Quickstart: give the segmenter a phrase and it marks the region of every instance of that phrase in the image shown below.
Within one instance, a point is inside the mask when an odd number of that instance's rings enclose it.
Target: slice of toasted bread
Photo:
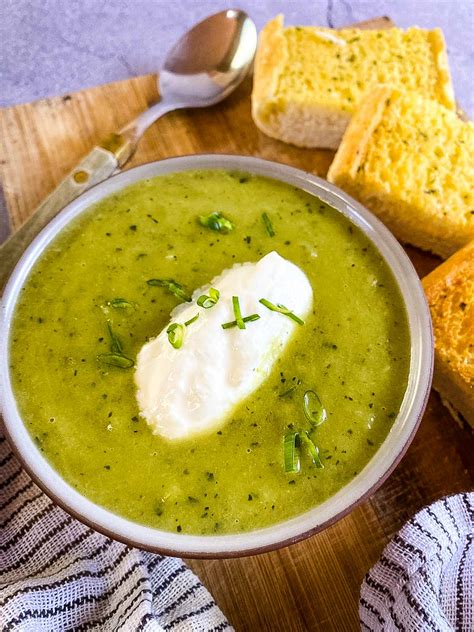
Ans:
[[[393,86],[418,91],[451,109],[455,108],[454,97],[443,35],[440,29],[429,31],[414,27],[406,30],[394,28],[371,30],[352,28],[337,30],[315,27],[283,27],[283,16],[279,15],[268,23],[261,32],[255,63],[254,85],[252,97],[252,113],[256,125],[268,135],[299,146],[337,148],[347,125],[363,94],[379,83],[389,83]]]
[[[435,341],[435,369],[433,385],[454,417],[459,420],[464,419],[474,428],[474,241],[472,241],[423,279],[423,284],[431,311]]]
[[[413,93],[380,86],[364,97],[345,134],[328,174],[328,180],[339,186],[372,210],[400,240],[433,252],[446,258],[474,238],[474,124],[460,120],[455,113],[436,102]]]

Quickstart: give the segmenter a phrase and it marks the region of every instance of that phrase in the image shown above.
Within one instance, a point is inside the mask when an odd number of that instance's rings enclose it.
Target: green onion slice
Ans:
[[[98,360],[103,363],[108,365],[115,366],[121,368],[126,369],[130,368],[134,366],[134,361],[130,359],[119,353],[115,353],[110,353],[98,354]]]
[[[107,321],[107,326],[110,338],[110,348],[113,353],[118,354],[122,354],[123,349],[122,344],[120,339],[114,332],[111,325],[110,321]]]
[[[299,444],[299,433],[288,433],[284,438],[284,462],[285,472],[299,472],[300,468],[300,459],[298,453],[297,448]]]
[[[240,329],[245,329],[245,323],[242,317],[239,300],[239,298],[233,295],[232,300],[233,308],[237,326]]]
[[[135,306],[124,298],[114,298],[109,301],[108,304],[114,308],[121,309],[132,308]]]
[[[182,346],[184,339],[186,327],[187,327],[196,321],[199,317],[199,313],[187,321],[183,324],[179,323],[171,323],[168,327],[166,331],[170,343],[174,348],[178,349]]]
[[[293,312],[283,305],[278,303],[276,305],[264,298],[260,298],[259,302],[270,310],[277,312],[289,317],[294,321],[303,326],[304,321],[296,315]]]
[[[184,339],[185,329],[185,325],[178,323],[173,323],[168,326],[166,332],[170,343],[173,347],[177,349],[181,348]]]
[[[298,382],[294,384],[286,390],[279,394],[279,397],[282,398],[288,397],[290,395],[300,386],[301,382],[302,381],[298,381]]]
[[[186,327],[190,325],[194,322],[199,318],[199,313],[197,313],[194,317],[184,323],[185,328]]]
[[[273,226],[269,217],[267,213],[265,211],[262,215],[262,219],[268,234],[271,237],[275,236],[275,232]]]
[[[164,287],[171,293],[178,298],[186,302],[191,302],[192,300],[190,296],[186,292],[183,286],[172,279],[147,279],[147,284],[154,287]]]
[[[242,319],[244,323],[251,322],[258,320],[260,317],[257,313],[250,315],[242,318]],[[237,321],[235,320],[223,324],[220,326],[224,329],[229,329],[237,326]]]
[[[315,427],[321,425],[327,418],[327,412],[322,403],[318,395],[313,391],[309,390],[304,393],[303,400],[303,405],[304,413],[309,422]]]
[[[220,212],[213,212],[206,216],[199,216],[199,223],[203,226],[210,228],[212,230],[226,234],[230,232],[234,229],[234,225],[232,221],[223,216]]]
[[[209,295],[204,295],[206,294],[200,296],[197,301],[197,305],[205,309],[212,308],[218,301],[220,297],[220,292],[214,288],[209,288]]]
[[[314,444],[309,435],[307,431],[300,434],[301,444],[306,447],[312,459],[313,463],[316,467],[320,469],[324,468],[324,466],[320,459],[318,447]]]

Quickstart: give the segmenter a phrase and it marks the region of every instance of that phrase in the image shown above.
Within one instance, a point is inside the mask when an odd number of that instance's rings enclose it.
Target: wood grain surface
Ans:
[[[190,565],[207,586],[237,631],[349,631],[358,629],[358,597],[361,581],[372,564],[377,560],[389,538],[417,509],[442,496],[472,488],[474,443],[472,433],[457,426],[441,404],[437,395],[432,394],[418,433],[400,465],[373,497],[333,526],[305,541],[281,550],[258,556],[231,560],[189,561]],[[108,133],[119,128],[157,98],[156,77],[145,76],[84,91],[79,93],[5,109],[0,114],[1,176],[12,228],[17,228],[51,190],[90,149]],[[266,137],[253,126],[250,114],[250,85],[250,80],[224,103],[207,110],[182,111],[168,115],[152,126],[143,139],[130,167],[146,162],[183,154],[210,152],[247,154],[290,164],[321,176],[325,175],[333,155],[330,151],[297,149]],[[419,273],[424,275],[439,263],[439,259],[408,247],[408,252]]]

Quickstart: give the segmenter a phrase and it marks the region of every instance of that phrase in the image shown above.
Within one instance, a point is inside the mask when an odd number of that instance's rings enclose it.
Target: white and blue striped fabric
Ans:
[[[386,547],[380,559],[365,577],[361,590],[359,613],[362,630],[374,632],[474,632],[474,493],[465,493],[442,499],[420,511],[405,525]]]
[[[0,630],[11,632],[101,631],[106,632],[162,631],[183,632],[219,632],[232,629],[207,590],[181,560],[140,551],[111,540],[86,527],[54,505],[36,486],[22,469],[4,437],[0,435]]]

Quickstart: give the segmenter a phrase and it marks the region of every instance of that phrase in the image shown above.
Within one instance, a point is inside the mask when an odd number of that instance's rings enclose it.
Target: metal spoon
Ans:
[[[254,23],[242,10],[227,10],[210,16],[196,25],[181,38],[169,52],[159,76],[161,100],[140,115],[117,133],[112,134],[89,153],[84,159],[57,187],[36,210],[27,222],[0,247],[0,290],[4,286],[7,278],[25,249],[45,225],[67,204],[90,187],[106,179],[127,162],[133,154],[141,137],[150,125],[169,111],[187,107],[206,107],[217,103],[224,99],[242,82],[251,67],[257,44],[257,32]]]

